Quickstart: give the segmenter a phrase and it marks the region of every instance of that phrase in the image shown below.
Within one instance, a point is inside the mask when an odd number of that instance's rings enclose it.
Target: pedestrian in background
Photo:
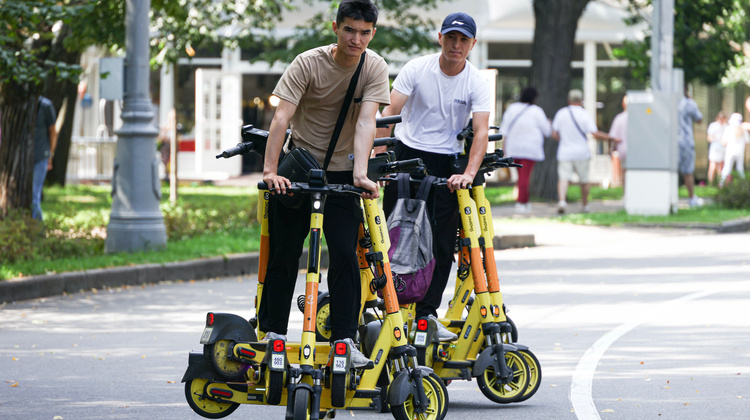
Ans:
[[[727,117],[723,111],[719,111],[714,122],[710,123],[707,129],[707,140],[709,143],[709,153],[708,157],[709,161],[708,174],[708,181],[709,185],[713,184],[714,177],[721,174],[723,168],[725,156],[725,148],[722,142],[723,138],[723,134],[727,126]]]
[[[516,213],[527,213],[532,209],[529,200],[529,182],[535,163],[544,160],[545,156],[543,146],[544,138],[551,136],[551,125],[543,110],[533,103],[539,94],[534,87],[527,87],[522,90],[519,102],[510,105],[503,115],[500,130],[504,137],[503,148],[505,156],[513,157],[515,162],[524,165],[518,171],[517,189],[518,193],[515,208]]]
[[[678,169],[683,178],[684,183],[687,189],[689,198],[689,205],[692,207],[703,205],[703,199],[694,194],[695,148],[693,126],[695,122],[702,122],[703,116],[695,101],[687,95],[687,89],[678,106],[678,113],[679,135],[678,139],[679,157],[679,162]]]
[[[43,221],[43,216],[41,206],[41,197],[47,171],[52,169],[53,163],[53,159],[57,141],[56,118],[56,112],[52,103],[47,97],[40,96],[38,100],[38,107],[36,123],[34,134],[34,157],[33,178],[32,201],[32,217],[37,220]]]
[[[734,166],[740,177],[745,179],[744,167],[745,144],[750,142],[750,137],[747,132],[743,128],[743,119],[741,114],[737,113],[732,113],[729,119],[728,126],[723,133],[722,142],[726,149],[725,152],[724,167],[721,173],[721,179],[719,183],[719,188],[723,187],[724,183],[731,173]]]
[[[552,137],[559,142],[557,153],[558,167],[558,192],[559,198],[558,213],[563,214],[567,208],[567,191],[574,172],[580,179],[582,206],[582,212],[586,213],[590,211],[588,204],[589,180],[588,176],[591,153],[589,148],[587,134],[592,134],[596,139],[610,140],[609,134],[599,131],[592,118],[582,106],[583,93],[580,89],[572,89],[568,95],[568,106],[557,111],[552,122]]]
[[[609,136],[615,143],[615,150],[617,153],[620,164],[620,174],[623,190],[624,193],[625,189],[625,179],[627,152],[627,135],[628,113],[627,115],[628,98],[626,94],[622,100],[622,105],[623,111],[615,116],[609,131]]]

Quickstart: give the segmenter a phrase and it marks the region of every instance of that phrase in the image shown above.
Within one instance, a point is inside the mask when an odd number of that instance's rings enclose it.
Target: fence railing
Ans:
[[[84,181],[111,181],[113,174],[114,162],[116,151],[116,137],[77,137],[73,136],[71,143],[66,174],[66,183],[78,183]]]

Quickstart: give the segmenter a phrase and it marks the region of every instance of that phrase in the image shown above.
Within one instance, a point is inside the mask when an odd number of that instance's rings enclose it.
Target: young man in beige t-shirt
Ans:
[[[273,93],[281,99],[271,124],[265,156],[263,179],[276,194],[284,194],[291,182],[277,173],[279,155],[283,145],[285,131],[291,122],[293,145],[306,148],[322,164],[324,160],[348,86],[364,52],[366,56],[354,96],[326,173],[329,183],[350,184],[369,190],[362,197],[377,198],[379,194],[378,186],[367,178],[367,166],[375,133],[375,116],[380,104],[389,104],[388,66],[381,57],[366,48],[376,31],[377,9],[369,0],[346,0],[341,3],[333,29],[339,38],[336,44],[316,48],[298,55],[282,76]],[[328,286],[331,298],[331,341],[348,339],[352,350],[352,362],[359,368],[370,361],[357,350],[353,340],[356,336],[360,296],[360,281],[356,245],[362,213],[358,200],[353,197],[329,196],[326,201],[323,228],[329,252]],[[266,332],[269,340],[286,334],[289,315],[302,247],[309,230],[309,205],[296,209],[286,207],[273,198],[269,203],[270,254],[264,289],[259,312],[260,330]]]

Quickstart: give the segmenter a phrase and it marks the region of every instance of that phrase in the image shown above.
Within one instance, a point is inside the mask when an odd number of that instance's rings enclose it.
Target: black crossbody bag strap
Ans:
[[[568,107],[568,110],[573,121],[580,134],[583,136],[585,142],[587,142],[588,139],[586,134],[584,132],[580,127],[577,122],[572,111],[571,107]]]
[[[347,114],[354,95],[355,88],[365,60],[366,52],[363,52],[360,59],[358,66],[351,80],[335,127],[333,133],[322,169],[326,170],[333,155],[338,138],[342,129]]]

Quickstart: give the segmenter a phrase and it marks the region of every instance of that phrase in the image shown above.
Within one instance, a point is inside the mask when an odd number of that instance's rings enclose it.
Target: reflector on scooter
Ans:
[[[218,389],[215,388],[210,390],[210,393],[215,396],[220,397],[226,398],[230,398],[234,395],[233,394],[232,392],[228,390]]]
[[[210,313],[207,313],[206,321],[206,325],[208,326],[212,326],[214,323],[215,318],[214,313],[208,312]]]
[[[284,350],[285,342],[282,340],[274,340],[273,345],[273,351],[278,352],[283,352]]]
[[[347,350],[347,344],[342,342],[338,342],[340,343],[336,343],[335,350],[335,354],[338,355],[345,355]]]

